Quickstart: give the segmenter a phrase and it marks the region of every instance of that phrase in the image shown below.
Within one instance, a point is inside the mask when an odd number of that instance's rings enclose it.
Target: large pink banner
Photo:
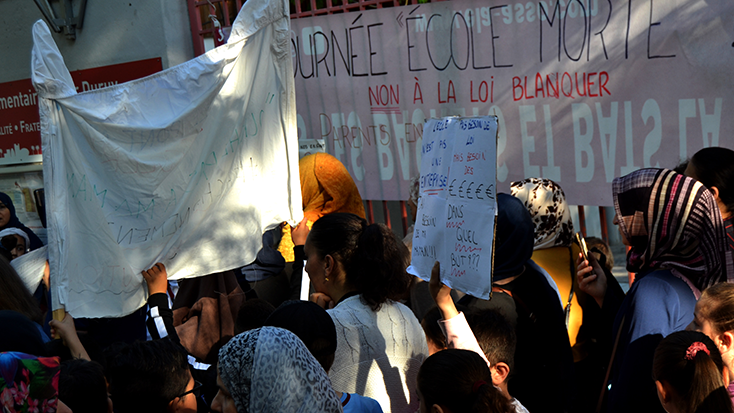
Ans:
[[[423,122],[431,117],[496,115],[499,119],[497,190],[507,191],[510,182],[527,177],[546,177],[561,183],[571,204],[611,205],[611,180],[645,166],[673,167],[704,146],[734,147],[731,96],[734,88],[731,74],[734,67],[734,2],[722,0],[593,0],[512,2],[478,0],[442,2],[292,20],[293,67],[296,84],[299,139],[326,139],[328,151],[345,163],[365,199],[407,200],[409,178],[419,173]]]

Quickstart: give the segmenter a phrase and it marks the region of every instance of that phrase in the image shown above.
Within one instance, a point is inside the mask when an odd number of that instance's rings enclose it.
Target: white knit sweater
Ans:
[[[402,304],[391,301],[383,304],[379,311],[375,312],[362,302],[359,296],[353,296],[343,301],[334,309],[328,310],[336,326],[338,343],[334,362],[329,375],[334,389],[338,391],[358,394],[376,399],[385,413],[411,413],[419,410],[419,402],[417,396],[417,374],[422,363],[428,356],[428,349],[424,333],[420,324],[410,309]]]

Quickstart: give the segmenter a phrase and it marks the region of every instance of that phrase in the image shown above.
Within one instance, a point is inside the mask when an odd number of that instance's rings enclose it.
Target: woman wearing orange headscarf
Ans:
[[[345,166],[335,157],[326,153],[315,153],[303,157],[299,162],[300,177],[304,217],[309,227],[322,216],[330,213],[341,212],[352,213],[365,219],[365,210],[357,187]],[[283,229],[283,237],[278,249],[288,263],[294,260],[295,256],[293,250],[294,245],[291,235],[291,227],[286,225]]]
[[[299,163],[302,196],[304,215],[311,223],[326,214],[337,212],[345,212],[352,213],[364,218],[365,212],[360,194],[351,176],[344,165],[335,157],[326,153],[315,153],[302,158]]]

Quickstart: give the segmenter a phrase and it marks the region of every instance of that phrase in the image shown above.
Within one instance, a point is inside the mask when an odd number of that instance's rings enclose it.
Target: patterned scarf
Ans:
[[[2,412],[21,413],[31,412],[52,413],[57,410],[58,396],[59,362],[58,358],[43,358],[17,352],[2,352],[0,356],[0,406]]]
[[[637,272],[662,268],[675,270],[687,278],[700,290],[719,282],[726,281],[725,256],[726,244],[723,224],[718,207],[711,193],[699,182],[670,170],[649,168],[640,170],[614,180],[613,185],[614,206],[619,222],[620,229],[631,245],[627,258],[627,271]]]
[[[270,413],[283,412],[342,412],[341,404],[330,384],[327,374],[298,337],[284,329],[272,327],[265,327],[245,332],[231,339],[219,352],[219,374],[224,385],[232,396],[238,411]]]
[[[409,199],[413,201],[413,202],[417,207],[420,196],[420,175],[413,177],[410,182],[409,187]]]
[[[567,247],[571,245],[574,232],[573,225],[568,205],[562,188],[552,180],[539,178],[529,178],[511,183],[511,194],[521,200],[530,213],[535,228],[534,233],[534,250],[549,248],[559,246]]]

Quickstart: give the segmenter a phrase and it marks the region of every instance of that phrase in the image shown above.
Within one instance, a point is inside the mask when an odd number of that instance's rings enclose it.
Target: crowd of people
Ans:
[[[545,412],[657,412],[682,413],[734,411],[734,217],[734,150],[706,147],[675,170],[647,168],[613,180],[614,223],[627,249],[626,268],[637,276],[626,294],[612,274],[613,256],[604,240],[587,238],[588,252],[575,242],[573,222],[562,188],[549,179],[531,178],[512,183],[510,194],[499,194],[491,297],[488,301],[452,290],[440,280],[440,263],[435,263],[428,283],[407,274],[411,236],[402,241],[385,225],[367,223],[359,192],[341,162],[324,153],[303,157],[300,167],[305,220],[295,227],[282,226],[263,235],[263,248],[256,261],[246,267],[175,283],[168,280],[165,263],[157,263],[142,273],[149,293],[147,305],[134,315],[114,320],[74,320],[69,314],[50,321],[47,277],[35,291],[24,284],[9,262],[43,245],[33,232],[18,221],[11,198],[0,192],[0,405],[4,412],[237,412],[442,412],[540,413]],[[278,304],[257,297],[251,285],[286,270],[291,283],[283,287],[290,299]],[[296,299],[304,271],[311,280],[310,301]],[[414,179],[409,204],[414,215],[420,192]]]

